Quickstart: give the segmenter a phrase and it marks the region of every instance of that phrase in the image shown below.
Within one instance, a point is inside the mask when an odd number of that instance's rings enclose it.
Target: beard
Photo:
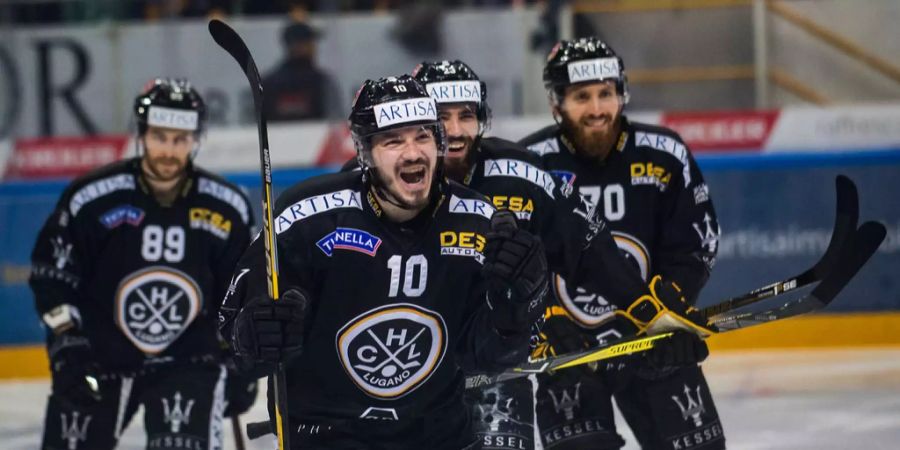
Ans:
[[[454,156],[450,156],[450,150],[444,158],[443,166],[445,175],[450,179],[460,183],[463,183],[475,160],[475,138],[468,136],[462,136],[460,137],[452,137],[448,138],[448,146],[453,143],[463,142],[464,146],[462,150],[454,152]],[[457,154],[461,152],[465,152],[461,157]]]
[[[152,179],[165,182],[180,178],[185,172],[187,163],[176,158],[166,157],[148,158],[145,156],[147,163],[147,168]],[[168,168],[174,166],[174,171]]]
[[[575,122],[566,113],[561,113],[561,121],[560,126],[564,135],[571,140],[576,154],[582,157],[599,161],[603,161],[607,156],[614,145],[618,136],[619,115],[612,116],[604,115],[607,120],[607,126],[599,130],[588,130],[587,127]]]
[[[387,202],[403,209],[410,210],[414,210],[424,208],[430,201],[432,188],[434,181],[434,169],[428,161],[419,161],[426,165],[425,173],[423,179],[426,183],[427,188],[423,190],[412,192],[406,191],[400,187],[401,181],[401,176],[398,171],[394,173],[394,178],[390,179],[385,175],[383,171],[377,168],[370,169],[374,178],[375,192],[378,197]],[[416,163],[411,163],[407,165],[416,165]]]

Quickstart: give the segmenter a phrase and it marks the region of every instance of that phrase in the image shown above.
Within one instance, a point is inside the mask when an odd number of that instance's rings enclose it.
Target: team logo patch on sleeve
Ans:
[[[562,181],[570,186],[573,186],[577,176],[574,172],[561,170],[551,170],[550,172],[554,175],[561,179]]]
[[[316,242],[317,247],[327,256],[331,257],[335,249],[341,249],[359,252],[371,256],[375,255],[382,242],[380,238],[366,231],[350,228],[339,227]]]
[[[121,282],[116,292],[115,301],[115,317],[116,323],[125,336],[139,349],[146,354],[157,354],[163,351],[179,337],[198,315],[202,304],[202,294],[196,282],[185,273],[168,267],[154,266],[132,273]]]
[[[446,326],[442,317],[437,313],[413,304],[399,303],[383,306],[366,312],[356,317],[339,330],[336,337],[336,348],[341,363],[348,375],[359,388],[369,396],[380,399],[397,399],[415,390],[427,380],[441,362],[447,348]]]

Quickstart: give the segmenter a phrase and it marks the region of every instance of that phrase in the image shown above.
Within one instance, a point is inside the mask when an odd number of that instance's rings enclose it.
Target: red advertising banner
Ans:
[[[335,165],[342,165],[350,159],[356,157],[356,149],[351,137],[349,128],[344,124],[331,126],[319,150],[315,163],[316,166]]]
[[[3,179],[69,178],[80,175],[92,169],[120,159],[124,156],[129,137],[128,135],[103,135],[105,136],[41,138],[17,140],[7,163]]]
[[[739,111],[684,113],[664,113],[661,125],[674,129],[693,151],[713,150],[718,151],[741,150],[759,150],[765,147],[779,114],[779,110],[763,110],[759,111]]]

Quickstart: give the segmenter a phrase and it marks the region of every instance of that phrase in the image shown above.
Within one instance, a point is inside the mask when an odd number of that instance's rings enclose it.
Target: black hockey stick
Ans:
[[[717,318],[713,323],[719,327],[721,333],[788,318],[822,309],[829,304],[850,281],[875,252],[887,234],[884,226],[876,222],[866,222],[845,243],[835,258],[835,264],[832,269],[810,293],[798,299],[787,302],[780,306],[763,312],[734,314]],[[535,373],[540,373],[646,351],[656,346],[660,341],[670,338],[673,333],[669,332],[653,336],[621,339],[599,348],[550,357],[530,362],[497,375],[476,375],[467,377],[466,388],[472,388],[520,377]]]
[[[778,308],[756,313],[751,312],[722,315],[712,321],[719,328],[721,332],[744,328],[821,309],[827,306],[850,281],[875,252],[886,236],[886,228],[878,222],[866,222],[856,232],[844,247],[837,258],[839,258],[834,267],[810,293],[796,300],[787,302]]]
[[[250,85],[255,109],[258,131],[259,151],[263,189],[262,201],[263,225],[265,244],[269,294],[273,301],[278,301],[279,297],[277,248],[274,233],[272,229],[273,216],[272,205],[272,187],[271,166],[266,123],[263,113],[263,89],[258,69],[247,46],[238,34],[224,22],[214,19],[209,22],[209,31],[216,43],[230,54],[241,67]],[[287,422],[288,415],[284,363],[279,363],[274,374],[276,428],[280,450],[290,449],[288,433],[284,432],[290,429]]]
[[[819,281],[832,269],[837,262],[837,256],[845,241],[856,231],[858,219],[858,195],[856,187],[851,179],[843,175],[839,175],[835,180],[837,197],[836,204],[836,212],[834,226],[830,241],[824,254],[813,266],[800,274],[790,278],[755,289],[745,294],[718,303],[707,307],[701,310],[705,317],[714,318],[718,315],[800,288]]]
[[[235,439],[236,450],[246,450],[242,432],[240,419],[238,414],[236,414],[231,417],[231,421],[234,439]]]

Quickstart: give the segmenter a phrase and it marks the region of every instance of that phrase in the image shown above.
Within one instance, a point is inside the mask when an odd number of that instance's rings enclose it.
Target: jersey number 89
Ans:
[[[152,262],[159,261],[162,257],[168,262],[173,263],[181,261],[184,256],[185,234],[184,229],[180,226],[171,226],[164,230],[158,225],[147,225],[143,231],[141,251],[141,255],[147,261]]]

